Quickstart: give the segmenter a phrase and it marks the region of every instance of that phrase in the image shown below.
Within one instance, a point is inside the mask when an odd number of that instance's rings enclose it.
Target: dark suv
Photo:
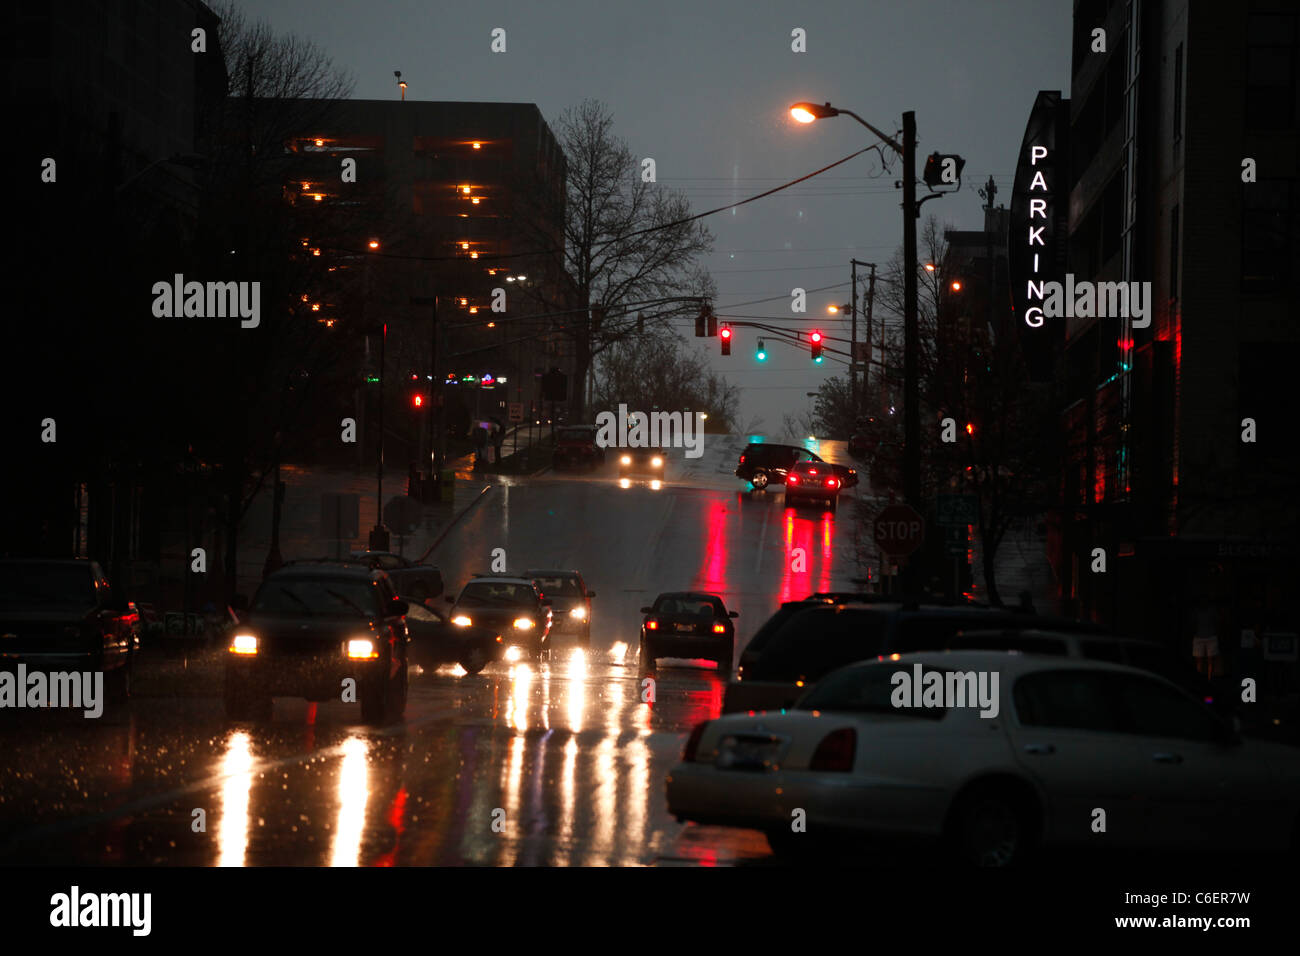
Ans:
[[[784,484],[788,473],[799,461],[824,462],[819,456],[804,448],[797,446],[760,442],[754,442],[747,445],[739,460],[735,475],[750,482],[754,489],[761,490],[773,483]],[[825,463],[834,473],[842,489],[858,485],[858,472],[851,467],[838,464]]]
[[[341,699],[344,680],[353,677],[363,720],[378,724],[403,716],[407,694],[408,629],[404,618],[409,605],[397,595],[386,573],[365,563],[301,562],[288,564],[265,579],[255,596],[246,621],[234,631],[226,655],[225,706],[229,718],[269,717],[273,696],[294,696],[316,701]]]
[[[457,597],[447,596],[446,601],[452,605],[449,615],[452,624],[459,627],[485,627],[503,635],[505,647],[521,647],[534,660],[540,660],[544,651],[550,651],[549,637],[552,625],[551,599],[543,595],[537,584],[531,577],[500,575],[477,575],[467,582]]]
[[[741,654],[736,679],[727,685],[722,712],[788,709],[810,686],[828,672],[848,664],[892,654],[945,649],[959,631],[995,629],[1010,631],[1042,628],[1065,632],[1105,633],[1097,625],[972,604],[932,604],[895,601],[826,604],[809,601],[796,608],[785,605],[775,615],[784,618],[775,627],[762,627]]]
[[[108,692],[118,700],[128,696],[133,662],[140,646],[138,613],[121,593],[112,588],[97,562],[81,559],[6,559],[0,562],[0,670],[22,665],[45,671],[104,671]]]

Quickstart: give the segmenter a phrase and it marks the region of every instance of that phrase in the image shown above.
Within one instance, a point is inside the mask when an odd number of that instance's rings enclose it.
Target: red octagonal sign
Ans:
[[[924,539],[925,525],[924,518],[911,506],[904,504],[897,504],[886,507],[878,516],[874,525],[874,539],[881,550],[894,557],[901,557],[909,555],[920,547]]]

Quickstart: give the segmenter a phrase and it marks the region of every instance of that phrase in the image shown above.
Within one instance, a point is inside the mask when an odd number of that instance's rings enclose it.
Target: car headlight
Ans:
[[[585,607],[578,606],[570,609],[569,614],[570,617],[578,620],[586,620],[587,614]]]
[[[452,623],[457,626],[464,627],[472,626],[472,620],[470,617],[463,615],[458,615],[452,618]]]
[[[627,455],[622,455],[619,462],[623,465],[630,465],[632,461],[631,456]]]
[[[233,654],[246,655],[256,655],[258,652],[258,640],[256,636],[250,633],[236,633],[228,650]]]
[[[374,639],[367,637],[363,638],[354,638],[349,640],[346,647],[347,657],[354,660],[376,659],[380,656]]]
[[[534,622],[531,618],[523,617],[519,617],[514,620],[513,624],[514,628],[521,630],[525,630],[533,628],[535,626]]]
[[[651,459],[651,465],[654,467],[661,467],[663,464],[663,460],[660,456],[656,456]]]

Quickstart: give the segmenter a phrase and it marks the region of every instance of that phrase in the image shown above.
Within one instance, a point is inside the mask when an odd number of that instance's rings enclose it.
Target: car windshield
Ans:
[[[523,584],[504,582],[471,582],[465,586],[457,602],[458,606],[467,607],[515,606],[534,604],[536,597],[533,588]]]
[[[892,714],[902,717],[938,720],[943,718],[948,710],[942,706],[916,706],[914,694],[904,692],[908,689],[903,682],[895,680],[895,674],[901,671],[911,680],[913,669],[897,663],[847,667],[829,674],[795,704],[795,709],[807,711],[814,710],[831,712]],[[940,668],[924,667],[923,675],[935,672],[946,682],[948,671]],[[928,677],[923,676],[923,683],[929,683]]]
[[[252,607],[252,612],[318,615],[374,615],[377,610],[377,597],[374,586],[369,580],[349,579],[338,577],[291,577],[265,582],[259,590]]]
[[[546,596],[582,596],[583,592],[579,587],[577,578],[568,576],[533,576]]]
[[[16,562],[0,565],[0,605],[15,607],[28,605],[58,607],[89,608],[96,604],[94,581],[89,565],[26,564]]]

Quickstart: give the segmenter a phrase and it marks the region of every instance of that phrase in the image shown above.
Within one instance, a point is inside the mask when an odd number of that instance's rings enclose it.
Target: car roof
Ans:
[[[387,576],[381,569],[373,568],[368,564],[342,561],[316,561],[308,560],[287,563],[272,573],[268,578],[297,577],[364,577],[368,580],[377,576]]]
[[[721,603],[722,599],[721,595],[708,592],[684,591],[678,592],[663,592],[657,595],[656,599],[669,597],[674,598],[709,599],[716,599]]]
[[[1155,641],[1127,636],[1083,631],[1069,631],[1050,628],[1009,629],[1005,628],[974,628],[961,630],[953,637],[960,638],[979,639],[993,636],[1002,637],[1022,637],[1042,639],[1105,641],[1165,649],[1165,645]]]
[[[527,569],[524,574],[530,577],[540,576],[563,577],[581,577],[581,573],[576,570],[542,569]]]
[[[510,583],[531,586],[535,584],[534,580],[530,577],[525,577],[500,574],[501,575],[476,575],[470,578],[465,584],[488,582],[491,583]]]
[[[1113,671],[1150,677],[1159,675],[1135,667],[1087,658],[1066,658],[1050,655],[1040,655],[1015,651],[991,651],[970,649],[915,652],[884,660],[877,659],[850,664],[846,667],[863,667],[881,665],[897,666],[918,663],[931,666],[960,670],[979,670],[996,671],[1006,677],[1015,678],[1028,673],[1066,669]]]

